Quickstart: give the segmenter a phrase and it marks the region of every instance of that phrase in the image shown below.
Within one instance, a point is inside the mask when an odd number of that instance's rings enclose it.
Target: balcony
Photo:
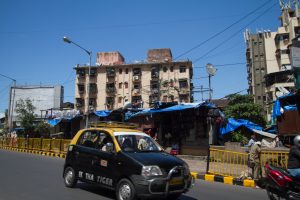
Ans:
[[[139,89],[133,89],[132,94],[133,96],[137,96],[141,95],[141,90]]]
[[[134,75],[132,80],[134,81],[132,82],[140,82],[141,81],[141,77],[138,75]]]
[[[79,108],[83,107],[84,105],[84,99],[82,98],[76,98],[76,107]]]
[[[83,69],[76,69],[77,78],[84,78],[85,76],[85,70]]]
[[[115,77],[116,73],[115,75],[115,69],[113,68],[108,68],[107,67],[106,72],[107,77]]]
[[[107,93],[111,94],[116,92],[116,89],[113,87],[107,87],[106,89],[106,93]]]
[[[188,95],[189,93],[189,92],[188,88],[180,88],[179,93],[179,95]]]

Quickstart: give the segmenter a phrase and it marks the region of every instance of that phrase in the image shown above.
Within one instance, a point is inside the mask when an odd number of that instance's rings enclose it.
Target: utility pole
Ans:
[[[9,131],[12,131],[13,125],[13,116],[14,108],[15,94],[16,84],[16,80],[10,77],[6,76],[2,74],[0,74],[0,76],[4,77],[13,81],[13,87],[10,88],[9,106],[8,113],[8,119]],[[13,88],[13,92],[12,90]]]

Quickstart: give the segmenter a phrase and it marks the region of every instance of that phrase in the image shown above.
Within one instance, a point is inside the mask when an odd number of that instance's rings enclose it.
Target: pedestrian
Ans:
[[[251,138],[248,143],[247,145],[250,149],[252,145],[257,141],[256,136],[254,133],[251,137]]]
[[[295,177],[300,178],[300,135],[298,135],[294,138],[293,142],[293,146],[290,149],[288,157],[288,171],[291,175]]]
[[[258,141],[251,146],[249,156],[249,160],[250,166],[252,169],[252,177],[256,184],[261,177],[261,170],[260,157],[261,147],[261,143],[262,142]]]

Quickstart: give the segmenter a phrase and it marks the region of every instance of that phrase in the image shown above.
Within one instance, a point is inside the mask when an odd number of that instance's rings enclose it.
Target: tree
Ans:
[[[47,123],[43,121],[40,122],[36,125],[34,129],[35,133],[37,133],[41,135],[41,136],[45,136],[48,137],[50,133],[50,125]]]
[[[16,102],[16,110],[17,116],[20,121],[22,127],[23,127],[26,134],[30,134],[34,129],[34,119],[35,121],[34,110],[35,108],[32,103],[30,99],[26,99],[26,100],[21,99]]]
[[[235,119],[245,119],[257,124],[263,127],[266,125],[266,121],[263,115],[262,116],[263,111],[262,107],[258,104],[254,103],[254,101],[253,96],[249,95],[245,95],[235,94],[234,95],[230,95],[228,96],[229,102],[228,106],[224,109],[224,112],[227,118],[231,117]]]
[[[249,95],[247,95],[234,94],[228,96],[228,100],[229,100],[228,106],[224,109],[224,113],[227,118],[242,119],[248,120],[263,127],[265,126],[266,122],[266,121],[262,114],[263,110],[261,106],[259,104],[255,104],[254,101],[253,96]],[[229,140],[236,142],[240,142],[244,145],[246,144],[248,140],[246,136],[250,134],[249,130],[241,128],[241,129],[235,131],[228,137],[232,138]]]

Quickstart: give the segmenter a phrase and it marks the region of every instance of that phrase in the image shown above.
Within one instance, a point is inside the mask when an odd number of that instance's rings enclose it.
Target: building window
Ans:
[[[134,84],[134,89],[140,89],[140,85],[138,84]]]
[[[84,77],[85,75],[85,70],[83,69],[78,69],[77,71],[77,75],[80,77]]]
[[[257,96],[257,99],[260,100],[261,100],[261,96]]]
[[[167,72],[168,69],[165,65],[163,68],[163,72]]]
[[[163,102],[167,102],[168,98],[168,96],[166,95],[164,95],[162,100]]]
[[[187,88],[188,86],[187,80],[179,80],[179,88]]]
[[[188,101],[188,95],[180,95],[179,97],[179,101],[182,102],[183,102],[187,103]]]
[[[128,82],[123,83],[125,84],[125,87],[127,90],[128,86]]]
[[[186,71],[186,66],[180,66],[180,73],[185,73]]]
[[[128,68],[126,68],[125,73],[128,74]]]
[[[122,103],[122,97],[118,97],[118,103]]]
[[[106,99],[106,103],[107,109],[113,109],[114,102],[114,98],[112,97],[107,97]]]
[[[263,96],[263,100],[266,101],[266,96]]]
[[[151,69],[151,77],[154,78],[158,78],[159,76],[159,67],[157,66],[153,66]]]
[[[115,76],[115,69],[111,67],[108,67],[106,70],[107,76]]]
[[[122,74],[122,69],[119,69],[119,74]]]
[[[133,71],[133,76],[137,76],[141,75],[141,69],[139,68],[134,68]]]
[[[85,88],[83,84],[78,84],[78,89],[79,93],[84,93],[84,88]]]
[[[90,86],[90,91],[88,92],[93,93],[97,93],[97,85],[95,83],[91,83]]]
[[[122,87],[122,83],[119,83],[119,89],[123,88]]]
[[[94,98],[90,98],[89,101],[89,106],[95,107],[96,103],[96,99]]]
[[[174,68],[172,65],[170,68],[170,72],[173,72]]]

